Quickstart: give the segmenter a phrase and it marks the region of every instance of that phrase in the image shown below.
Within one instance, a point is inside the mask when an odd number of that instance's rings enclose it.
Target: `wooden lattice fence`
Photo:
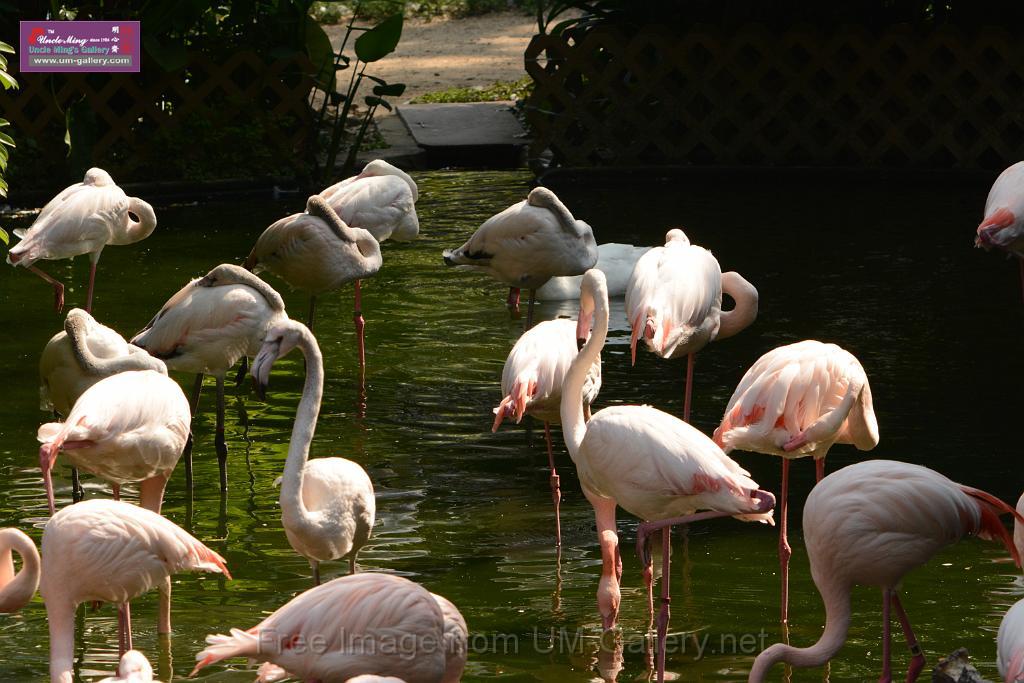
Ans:
[[[199,52],[191,54],[186,67],[167,73],[154,66],[136,74],[16,74],[20,89],[0,93],[0,114],[11,121],[11,128],[19,141],[19,156],[25,147],[57,168],[65,156],[63,135],[68,107],[87,117],[88,162],[106,168],[117,178],[128,180],[178,180],[168,174],[169,154],[202,155],[204,141],[195,133],[198,121],[227,147],[252,144],[252,139],[229,139],[237,131],[256,131],[266,151],[287,162],[302,156],[310,139],[312,117],[308,101],[312,83],[312,66],[303,55],[269,61],[248,50],[219,59]],[[239,167],[236,177],[248,177],[247,169]],[[241,160],[247,150],[238,149]],[[26,164],[23,156],[14,160]]]
[[[577,41],[568,36],[535,35],[525,54],[526,68],[536,86],[526,111],[533,133],[532,158],[551,150],[556,164],[567,166],[654,164],[790,165],[999,169],[1024,157],[1024,41],[999,28],[964,31],[947,26],[934,29],[842,27],[828,30],[802,26],[778,32],[756,24],[729,29],[699,24],[683,32],[673,33],[654,27],[629,32],[613,27],[594,28]]]

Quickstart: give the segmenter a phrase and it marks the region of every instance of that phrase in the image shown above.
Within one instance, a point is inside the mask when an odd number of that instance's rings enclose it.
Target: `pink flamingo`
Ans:
[[[444,613],[435,596],[419,585],[399,576],[377,573],[362,573],[338,578],[306,591],[294,598],[254,627],[247,630],[231,629],[230,635],[209,635],[206,640],[208,647],[196,655],[197,663],[192,675],[208,665],[232,657],[244,657],[271,664],[260,667],[262,680],[275,680],[286,675],[303,680],[343,681],[370,671],[382,676],[394,676],[410,683],[447,683],[457,681],[464,665],[464,656],[452,658],[445,651],[449,646]],[[314,636],[322,646],[310,647]],[[461,652],[466,652],[464,637],[461,641]]]
[[[560,422],[560,404],[565,373],[577,353],[575,322],[568,320],[543,321],[526,331],[515,343],[504,365],[501,384],[502,400],[493,411],[495,415],[492,432],[496,431],[505,417],[513,417],[518,424],[527,413],[544,422],[545,437],[550,467],[550,483],[556,518],[556,544],[561,546],[560,527],[560,494],[559,477],[555,466],[549,424]],[[584,419],[589,419],[591,404],[596,398],[601,386],[601,363],[599,355],[587,374],[583,392]]]
[[[1024,291],[1024,160],[1010,166],[999,175],[989,192],[985,206],[984,217],[976,231],[975,246],[988,250],[994,247],[1017,256],[1020,270],[1022,289]]]
[[[154,683],[152,667],[146,657],[140,652],[136,650],[130,650],[123,654],[120,660],[116,676],[103,679],[97,683]]]
[[[166,483],[183,451],[189,434],[191,418],[188,402],[179,385],[164,374],[147,370],[120,373],[101,380],[85,391],[75,404],[65,422],[48,423],[39,427],[40,460],[50,513],[54,513],[55,505],[51,471],[58,455],[62,450],[74,466],[92,473],[112,483],[115,498],[119,497],[120,485],[140,481],[140,505],[159,514]]]
[[[282,482],[280,500],[283,527],[294,550],[310,562],[315,585],[320,585],[319,563],[348,557],[351,574],[356,572],[356,555],[369,539],[375,520],[375,498],[372,482],[363,468],[353,461],[338,457],[309,459],[309,451],[319,414],[323,389],[323,363],[319,347],[313,334],[302,324],[290,319],[272,325],[253,364],[252,375],[261,389],[266,386],[273,363],[297,346],[306,358],[306,379],[294,422]]]
[[[1006,683],[1017,683],[1024,680],[1024,599],[1014,604],[1003,617],[997,634],[997,656],[998,670]]]
[[[485,221],[463,245],[456,249],[443,251],[444,264],[487,273],[510,287],[508,305],[518,313],[520,288],[531,289],[526,327],[531,327],[535,291],[554,276],[578,275],[595,266],[598,259],[597,245],[591,228],[587,223],[576,219],[552,191],[538,186],[530,192],[527,199],[508,208]]]
[[[40,558],[34,542],[24,533],[14,528],[0,529],[0,613],[15,613],[30,602],[38,587],[40,572]],[[17,552],[22,561],[22,569],[16,575],[11,551]]]
[[[632,329],[631,344],[632,361],[635,365],[637,340],[641,335],[650,350],[663,358],[687,357],[686,383],[683,419],[689,423],[695,354],[710,342],[732,336],[753,323],[757,316],[758,294],[756,288],[735,272],[722,273],[718,262],[709,250],[691,244],[682,230],[674,229],[667,232],[665,246],[651,249],[638,260],[627,285],[625,296],[626,315]],[[722,312],[722,292],[734,298],[735,306],[731,311]]]
[[[1019,520],[1015,522],[1014,529],[1014,543],[1019,555],[1024,559],[1024,524]],[[1016,508],[1017,512],[1023,516],[1024,516],[1024,493],[1018,501]]]
[[[53,286],[55,299],[55,308],[59,314],[64,304],[64,285],[34,265],[37,260],[57,260],[89,253],[90,269],[86,306],[86,311],[91,312],[97,263],[105,245],[125,245],[134,243],[146,238],[154,231],[157,221],[152,206],[139,198],[129,197],[115,183],[107,172],[98,168],[90,168],[86,173],[83,182],[74,184],[66,188],[46,204],[28,230],[16,230],[14,234],[22,240],[9,250],[7,261],[12,265],[25,267]]]
[[[320,196],[327,202],[345,224],[352,227],[368,230],[379,243],[391,239],[397,241],[410,241],[415,239],[419,232],[419,225],[415,204],[418,199],[418,187],[409,175],[386,161],[378,159],[368,162],[360,173],[333,185],[320,192]]]
[[[662,529],[662,602],[658,620],[658,681],[664,681],[665,642],[669,615],[669,554],[671,525],[730,515],[742,520],[772,523],[773,494],[760,490],[749,474],[722,452],[713,441],[685,422],[649,406],[613,406],[594,413],[589,422],[584,422],[582,394],[588,371],[602,351],[608,331],[608,302],[604,273],[592,269],[583,276],[577,337],[584,340],[593,319],[593,333],[567,370],[560,408],[563,436],[576,466],[583,492],[594,508],[603,562],[602,575],[598,590],[598,604],[605,630],[615,626],[620,600],[621,564],[615,518],[617,504],[644,521],[639,525],[637,546],[645,565],[644,580],[648,590],[649,614],[653,614],[652,589],[653,574],[646,546],[648,534]]]
[[[864,451],[873,449],[879,442],[878,427],[872,405],[872,396],[866,373],[857,358],[837,345],[808,340],[776,348],[762,356],[744,375],[729,401],[722,421],[714,434],[714,440],[727,454],[736,449],[782,456],[782,479],[779,509],[779,550],[782,582],[781,619],[784,624],[788,622],[788,570],[791,551],[787,536],[789,469],[791,459],[812,456],[815,462],[817,482],[823,478],[825,457],[834,443],[849,443]]]
[[[245,262],[244,267],[257,273],[267,269],[294,287],[310,293],[309,328],[313,330],[316,296],[337,289],[350,282],[355,282],[354,318],[358,341],[358,354],[361,378],[365,371],[365,358],[364,321],[361,311],[361,280],[376,274],[382,265],[380,245],[370,232],[361,228],[349,227],[320,195],[314,195],[307,200],[307,213],[293,214],[274,223],[262,233]]]
[[[158,633],[170,633],[170,575],[184,571],[216,572],[231,579],[223,558],[186,532],[155,512],[120,501],[94,499],[63,508],[46,523],[42,539],[42,572],[40,591],[46,606],[50,637],[50,675],[55,683],[71,683],[74,651],[75,613],[78,605],[84,602],[108,602],[119,605],[120,654],[132,649],[129,601],[156,586],[161,586]]]
[[[895,610],[913,657],[905,678],[908,683],[915,681],[926,663],[897,592],[905,574],[932,558],[941,549],[969,535],[1003,542],[1019,566],[1020,559],[998,515],[1009,512],[1020,518],[1010,506],[987,493],[957,483],[923,466],[885,460],[870,460],[845,467],[824,478],[808,495],[803,515],[803,531],[813,579],[825,603],[826,626],[819,641],[809,648],[797,648],[778,642],[756,657],[748,682],[760,683],[773,665],[781,660],[798,667],[820,666],[833,657],[844,644],[851,619],[850,594],[854,585],[880,586],[883,596],[882,682],[889,683],[892,678],[890,655],[890,608]]]
[[[169,299],[145,328],[134,336],[132,343],[147,350],[151,355],[163,359],[170,370],[196,373],[191,402],[193,414],[197,412],[204,374],[212,374],[216,379],[217,394],[215,448],[218,459],[221,491],[227,490],[227,449],[224,424],[224,376],[243,357],[255,356],[270,325],[278,320],[287,318],[283,300],[271,286],[244,268],[230,264],[222,264],[210,270],[204,277],[192,280]],[[184,454],[187,485],[191,491],[192,482],[191,439]]]

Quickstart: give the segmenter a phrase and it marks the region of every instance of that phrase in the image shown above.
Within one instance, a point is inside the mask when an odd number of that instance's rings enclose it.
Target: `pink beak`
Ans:
[[[52,470],[60,449],[59,445],[53,444],[43,444],[40,448],[39,459],[47,495],[49,510],[51,517],[55,512],[55,499],[52,481]]]

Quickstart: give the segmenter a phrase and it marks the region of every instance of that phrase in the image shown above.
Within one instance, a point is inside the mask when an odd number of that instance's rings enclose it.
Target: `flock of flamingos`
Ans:
[[[206,373],[217,378],[216,450],[225,488],[224,382],[227,371],[249,359],[257,389],[265,389],[274,363],[297,347],[305,358],[306,376],[281,480],[282,525],[293,550],[309,560],[315,585],[251,628],[209,636],[194,671],[233,656],[259,661],[259,680],[448,682],[460,680],[467,656],[467,625],[455,605],[410,580],[383,573],[356,573],[356,555],[372,533],[376,508],[372,482],[360,464],[341,458],[308,458],[323,393],[324,367],[313,329],[315,297],[353,281],[361,374],[365,363],[359,283],[382,267],[380,241],[415,239],[417,186],[407,174],[378,159],[359,173],[309,198],[305,210],[275,222],[259,237],[243,267],[222,263],[178,290],[130,342],[91,316],[97,263],[103,247],[142,241],[157,227],[152,206],[121,191],[107,172],[96,168],[52,199],[8,254],[8,262],[32,271],[53,286],[57,312],[64,308],[63,285],[34,264],[89,253],[91,265],[85,310],[74,309],[43,351],[40,366],[43,401],[61,419],[39,427],[40,460],[51,516],[43,531],[41,555],[30,538],[15,528],[0,530],[0,613],[20,610],[39,590],[48,614],[51,680],[72,683],[76,608],[83,603],[109,602],[118,605],[120,666],[114,681],[153,681],[150,664],[132,645],[129,601],[156,586],[160,590],[159,633],[170,633],[171,575],[186,570],[230,575],[222,557],[160,514],[165,485],[180,458],[191,486],[191,426]],[[920,465],[873,459],[825,475],[824,459],[834,442],[870,451],[880,440],[868,378],[858,359],[837,345],[810,340],[776,348],[758,359],[743,376],[711,438],[688,424],[695,354],[710,342],[739,333],[757,316],[757,289],[674,228],[656,249],[596,243],[592,230],[547,189],[539,186],[526,199],[489,218],[461,247],[443,252],[447,265],[484,271],[510,287],[509,306],[518,310],[520,288],[531,290],[526,329],[507,357],[493,426],[531,414],[545,423],[558,544],[560,487],[551,447],[550,423],[558,423],[594,516],[603,563],[596,599],[604,629],[616,628],[623,568],[615,523],[618,506],[641,519],[636,546],[643,562],[650,626],[657,625],[658,681],[664,680],[664,648],[669,618],[670,527],[722,516],[774,525],[778,506],[782,622],[788,621],[787,499],[791,459],[811,456],[818,479],[806,502],[802,529],[813,577],[828,615],[822,637],[808,648],[774,644],[757,656],[748,679],[761,682],[775,663],[820,666],[840,651],[851,621],[850,592],[854,584],[878,586],[883,592],[882,681],[891,681],[890,616],[894,610],[912,656],[905,680],[916,680],[925,662],[898,591],[903,576],[951,543],[970,535],[1002,541],[1019,565],[1024,549],[1024,498],[1014,507]],[[609,327],[609,297],[624,295],[634,361],[640,341],[661,358],[688,358],[683,420],[650,406],[617,406],[589,411],[601,387],[601,354]],[[991,189],[975,244],[1024,256],[1024,166],[1022,161],[1003,172]],[[1024,607],[1022,600],[1006,614],[998,634],[998,667],[1005,681],[1024,681]],[[79,468],[112,483],[113,500],[93,499],[57,509],[51,471],[60,455],[73,467],[71,500],[80,501]],[[781,456],[780,498],[760,487],[728,454],[735,449]],[[311,295],[307,325],[288,318],[281,295],[255,274],[264,270]],[[579,299],[579,319],[530,323],[536,297]],[[658,535],[662,544],[661,593],[656,621],[650,544]],[[319,564],[347,558],[351,574],[320,584]],[[167,370],[197,374],[190,401]],[[118,500],[123,484],[139,484],[139,506]],[[999,517],[1006,512],[1017,520],[1013,537]],[[722,310],[723,292],[736,302],[731,310]],[[23,559],[16,574],[11,551]]]

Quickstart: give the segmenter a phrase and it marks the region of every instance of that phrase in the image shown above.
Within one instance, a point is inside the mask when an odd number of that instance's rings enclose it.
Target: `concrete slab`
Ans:
[[[393,113],[387,113],[382,116],[376,117],[375,123],[379,132],[389,147],[378,149],[361,150],[357,158],[362,166],[374,159],[382,159],[404,170],[423,170],[427,167],[425,150],[418,145],[410,133],[407,127],[400,117]]]
[[[512,110],[512,102],[480,102],[469,103],[401,105],[397,110],[416,143],[426,151],[428,167],[463,166],[493,168],[511,168],[521,165],[523,148],[528,144],[524,130]]]

